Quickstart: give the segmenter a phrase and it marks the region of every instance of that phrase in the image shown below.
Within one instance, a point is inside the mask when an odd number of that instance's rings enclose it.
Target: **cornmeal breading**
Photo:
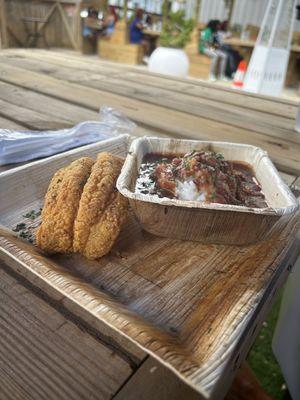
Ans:
[[[67,253],[73,251],[73,237],[74,221],[77,214],[79,203],[84,186],[90,174],[94,161],[88,157],[83,157],[73,162],[68,166],[57,171],[51,181],[45,198],[45,202],[42,214],[42,223],[37,232],[36,239],[38,246],[49,253]]]
[[[128,205],[127,199],[122,196],[119,192],[116,191],[111,194],[110,201],[100,218],[89,230],[89,236],[82,253],[85,256],[89,259],[96,259],[103,256],[109,252],[120,232],[121,228],[127,217]]]
[[[100,257],[108,252],[112,246],[114,241],[118,235],[123,221],[122,213],[126,214],[127,202],[116,190],[115,186],[117,178],[120,173],[123,162],[122,159],[105,152],[98,155],[97,160],[92,169],[91,174],[85,186],[82,194],[76,219],[74,225],[74,239],[73,246],[75,252],[79,252],[90,258],[96,258]]]

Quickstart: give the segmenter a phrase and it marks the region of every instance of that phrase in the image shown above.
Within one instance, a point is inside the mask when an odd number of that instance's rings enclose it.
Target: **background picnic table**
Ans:
[[[112,106],[139,124],[134,135],[145,134],[249,143],[266,149],[289,186],[298,194],[300,167],[300,145],[299,134],[293,130],[298,102],[236,92],[194,80],[182,80],[148,74],[144,69],[104,62],[72,53],[38,50],[9,50],[0,52],[0,128],[25,129],[53,129],[71,126],[81,121],[98,119],[98,110],[101,105]],[[0,366],[5,365],[6,356],[11,362],[0,379],[8,399],[17,395],[23,399],[26,392],[30,394],[28,398],[82,398],[82,393],[89,393],[96,398],[107,398],[113,394],[115,399],[134,399],[137,393],[145,399],[158,394],[162,397],[175,391],[178,398],[197,398],[196,394],[187,388],[170,371],[139,347],[119,336],[91,313],[78,312],[78,305],[72,304],[72,296],[77,294],[70,289],[76,282],[76,277],[65,285],[66,297],[55,293],[60,281],[53,275],[50,288],[34,289],[41,282],[35,277],[20,277],[22,273],[17,266],[10,268],[1,264],[1,290],[6,318],[0,328],[8,333],[9,340],[0,352]],[[270,240],[243,250],[224,249],[220,253],[214,245],[197,250],[193,256],[208,260],[201,276],[188,293],[181,293],[187,301],[173,304],[176,309],[173,322],[184,326],[185,307],[196,310],[198,286],[207,294],[206,306],[214,304],[214,311],[207,323],[214,327],[212,332],[206,332],[207,325],[203,324],[192,334],[193,343],[198,343],[203,363],[203,373],[197,378],[209,396],[224,395],[238,367],[246,355],[272,303],[275,294],[281,286],[299,252],[299,247],[292,243],[297,227],[297,215],[279,235],[273,238],[277,246]],[[146,270],[136,262],[135,269],[125,268],[128,279],[125,286],[121,274],[117,279],[114,273],[124,267],[111,265],[111,271],[102,276],[101,271],[77,270],[77,274],[83,274],[94,289],[101,282],[114,291],[143,298],[145,283],[160,296],[168,296],[167,291],[169,277],[162,258],[159,272],[148,257],[147,243],[140,242]],[[225,342],[232,341],[224,356],[206,369],[216,349],[220,349],[220,339]],[[164,300],[152,318],[163,321],[168,315],[168,301]],[[173,244],[179,264],[190,268],[184,249]],[[214,271],[210,280],[215,292],[205,284],[207,271]],[[26,332],[30,345],[23,344],[22,332]],[[228,299],[218,297],[227,286]],[[241,327],[239,322],[247,313],[247,323]],[[232,278],[237,276],[241,284],[236,288]],[[31,366],[24,354],[33,357],[34,361]],[[20,243],[16,243],[6,244],[6,251]],[[28,245],[21,243],[21,250],[25,254]],[[57,364],[66,376],[58,376]],[[204,309],[199,309],[199,322],[204,315]],[[35,376],[36,385],[31,383],[30,376]],[[62,348],[58,354],[56,343]],[[154,251],[156,245],[154,240],[151,245]],[[95,368],[89,376],[91,365]],[[72,358],[75,353],[78,364]],[[185,327],[188,339],[189,328]],[[40,350],[37,355],[34,345]],[[164,385],[158,389],[159,381]],[[13,240],[8,234],[6,240]],[[155,250],[164,253],[160,247]]]
[[[2,127],[23,127],[29,129],[53,129],[71,126],[84,120],[97,119],[100,106],[105,104],[114,107],[139,124],[136,134],[164,135],[184,138],[218,140],[252,144],[260,147],[267,151],[279,170],[295,177],[300,175],[300,135],[294,130],[298,101],[248,94],[219,87],[193,79],[176,79],[150,74],[143,68],[133,67],[101,61],[95,57],[85,57],[72,52],[60,51],[10,49],[0,51],[0,115]]]

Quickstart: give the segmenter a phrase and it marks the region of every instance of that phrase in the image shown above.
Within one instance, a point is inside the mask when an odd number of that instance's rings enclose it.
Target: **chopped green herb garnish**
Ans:
[[[18,232],[25,228],[26,226],[26,224],[24,223],[21,223],[17,224],[15,228],[13,230],[14,232]]]
[[[41,215],[41,210],[43,209],[41,209],[38,211],[32,210],[26,214],[24,215],[23,216],[23,217],[28,218],[32,220],[33,220],[39,216]]]
[[[28,242],[33,243],[34,241],[34,237],[33,230],[37,228],[37,227],[36,223],[28,226],[23,222],[18,224],[17,224],[15,228],[13,230],[14,232],[18,232],[18,236],[21,238],[26,239]],[[33,221],[34,220],[41,215],[42,209],[40,207],[38,211],[32,210],[24,215],[22,217],[27,218]]]

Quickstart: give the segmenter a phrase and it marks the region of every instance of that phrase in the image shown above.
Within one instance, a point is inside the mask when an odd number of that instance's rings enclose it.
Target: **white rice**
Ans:
[[[198,201],[205,201],[205,199],[207,194],[206,190],[198,191],[197,187],[191,178],[191,180],[190,180],[186,180],[183,182],[176,180],[176,194],[177,198],[181,200]]]

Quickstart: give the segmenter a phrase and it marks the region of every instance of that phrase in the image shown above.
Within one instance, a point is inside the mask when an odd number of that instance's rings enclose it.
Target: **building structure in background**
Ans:
[[[236,0],[233,8],[231,25],[239,25],[243,30],[247,25],[260,26],[269,0]],[[228,17],[228,8],[230,1],[226,0],[201,0],[201,5],[199,15],[198,22],[205,24],[212,19],[226,20]],[[163,0],[128,0],[128,9],[134,8],[137,6],[143,8],[149,12],[160,14],[161,13]],[[194,15],[196,0],[175,0],[171,2],[173,10],[184,9],[188,18],[195,16]],[[124,0],[109,0],[110,4],[119,6],[123,5]],[[300,21],[295,22],[294,30],[300,32]]]

